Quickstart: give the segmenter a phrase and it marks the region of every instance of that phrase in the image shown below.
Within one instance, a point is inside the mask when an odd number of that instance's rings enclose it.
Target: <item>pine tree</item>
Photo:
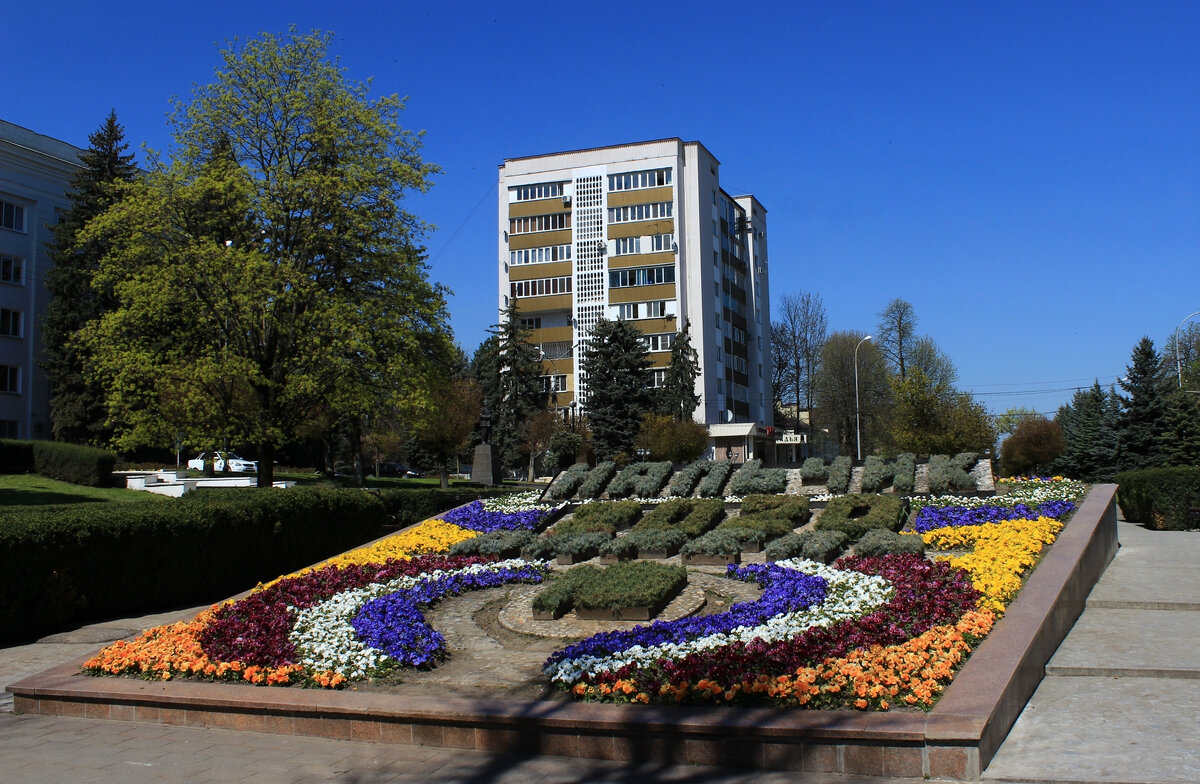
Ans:
[[[1160,447],[1165,465],[1176,466],[1200,466],[1200,397],[1185,390],[1175,389],[1168,397],[1164,426],[1160,438]]]
[[[671,417],[680,422],[691,421],[700,401],[700,396],[696,393],[695,386],[700,374],[697,351],[692,346],[688,332],[689,324],[686,320],[681,332],[676,333],[672,347],[670,363],[666,371],[664,384],[658,391],[658,409],[660,414]]]
[[[513,299],[503,313],[500,324],[494,326],[492,332],[496,340],[496,373],[494,390],[490,396],[485,390],[485,399],[491,413],[492,430],[490,442],[496,445],[502,465],[509,469],[519,468],[524,462],[522,443],[524,430],[529,420],[546,407],[546,393],[541,386],[541,365],[538,347],[529,342],[531,330],[522,325],[517,307],[517,300]]]
[[[1111,481],[1117,470],[1117,446],[1120,405],[1115,393],[1102,389],[1097,380],[1092,387],[1075,393],[1070,404],[1060,407],[1054,420],[1062,430],[1066,448],[1054,464],[1054,470],[1071,478],[1086,481]]]
[[[581,368],[586,378],[588,394],[584,406],[592,437],[593,448],[598,459],[607,460],[621,453],[632,455],[643,417],[652,410],[652,397],[647,386],[649,363],[641,332],[624,320],[610,321],[602,319],[596,325],[583,353]]]
[[[1124,471],[1164,465],[1159,435],[1162,431],[1166,414],[1166,379],[1162,362],[1149,337],[1143,337],[1133,351],[1126,375],[1119,383],[1127,394],[1120,397],[1122,409],[1118,434],[1118,469]]]
[[[71,339],[81,327],[114,307],[111,293],[95,291],[91,285],[101,259],[107,251],[107,244],[97,239],[85,240],[79,236],[84,226],[120,198],[119,184],[131,182],[138,176],[133,154],[128,154],[123,130],[113,110],[98,130],[89,136],[90,147],[79,156],[82,166],[72,178],[68,209],[52,230],[55,245],[49,251],[54,264],[46,276],[46,286],[51,295],[43,323],[46,357],[44,364],[52,388],[51,413],[54,436],[62,442],[104,444],[111,432],[107,426],[106,396],[101,385],[84,377],[84,349]]]

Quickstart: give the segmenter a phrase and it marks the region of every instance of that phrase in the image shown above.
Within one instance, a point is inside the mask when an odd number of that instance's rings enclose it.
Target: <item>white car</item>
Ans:
[[[228,471],[233,472],[247,472],[256,473],[258,469],[256,461],[248,460],[234,454],[217,452],[213,454],[214,464],[214,470],[218,472]],[[194,459],[188,461],[187,468],[197,470],[204,471],[204,463],[211,453],[203,452]]]

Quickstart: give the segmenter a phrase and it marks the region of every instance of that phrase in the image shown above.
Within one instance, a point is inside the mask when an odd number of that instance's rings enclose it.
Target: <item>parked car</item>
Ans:
[[[258,465],[256,461],[245,459],[235,454],[218,452],[214,453],[202,452],[195,458],[188,461],[187,468],[197,470],[204,470],[204,462],[212,455],[215,471],[220,472],[228,471],[233,472],[246,472],[257,473]]]
[[[391,462],[379,463],[379,476],[386,477],[419,478],[424,477],[424,473],[410,468],[402,464]]]

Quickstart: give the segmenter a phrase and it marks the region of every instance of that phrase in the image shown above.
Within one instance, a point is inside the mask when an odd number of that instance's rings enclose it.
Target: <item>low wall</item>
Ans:
[[[76,661],[9,686],[18,712],[142,721],[381,742],[465,748],[491,752],[543,754],[634,761],[654,761],[892,777],[978,779],[1045,673],[1043,668],[1082,611],[1086,597],[1117,550],[1115,485],[1095,485],[989,637],[977,649],[930,713],[782,710],[767,708],[645,706],[555,702],[413,698],[378,694],[79,676]]]

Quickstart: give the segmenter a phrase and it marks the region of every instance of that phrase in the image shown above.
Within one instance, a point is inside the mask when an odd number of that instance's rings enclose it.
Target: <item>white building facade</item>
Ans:
[[[586,379],[581,377],[577,360],[599,318],[630,320],[644,333],[652,365],[650,384],[661,385],[675,335],[686,324],[702,370],[696,386],[701,401],[695,419],[709,426],[712,457],[741,460],[772,455],[766,444],[771,433],[770,336],[766,210],[752,195],[730,196],[719,184],[719,161],[701,144],[676,138],[505,160],[499,169],[498,248],[500,310],[516,299],[519,314],[542,351],[543,384],[559,408],[586,410]]]
[[[50,297],[44,283],[51,261],[46,247],[54,240],[50,228],[70,205],[66,196],[72,174],[80,168],[79,156],[82,151],[77,147],[0,120],[0,438],[50,438],[50,389],[46,374],[41,368],[43,358],[41,320]]]

